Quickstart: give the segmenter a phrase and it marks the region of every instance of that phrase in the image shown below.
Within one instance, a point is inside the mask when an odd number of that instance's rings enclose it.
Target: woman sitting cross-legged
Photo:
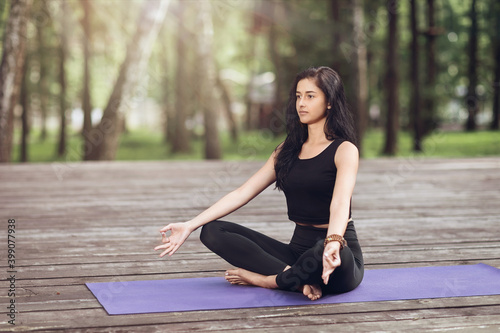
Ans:
[[[363,258],[351,214],[351,199],[355,183],[359,159],[351,113],[348,108],[341,79],[335,71],[327,67],[308,69],[298,74],[291,89],[287,109],[287,138],[275,150],[263,167],[238,188],[228,194],[190,221],[170,224],[161,229],[162,243],[154,249],[162,251],[160,256],[173,255],[195,229],[202,227],[200,240],[211,250],[235,267],[225,273],[226,280],[233,284],[252,285],[261,287],[300,291],[311,300],[316,300],[323,295],[347,292],[357,287],[363,278]],[[260,233],[235,223],[219,220],[224,216],[245,205],[274,182],[285,194],[289,219],[295,223],[295,230],[289,244],[283,243]],[[166,231],[172,232],[167,238]]]

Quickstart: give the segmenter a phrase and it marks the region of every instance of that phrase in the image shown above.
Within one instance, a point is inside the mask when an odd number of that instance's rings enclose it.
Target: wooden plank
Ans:
[[[235,162],[215,161],[208,162],[121,162],[19,165],[0,165],[0,217],[16,218],[18,273],[17,299],[19,303],[18,326],[6,326],[6,315],[0,322],[0,330],[26,331],[40,330],[115,331],[178,331],[203,330],[292,331],[330,330],[333,322],[336,329],[355,331],[377,330],[400,331],[401,325],[414,330],[462,330],[499,329],[500,296],[360,303],[278,308],[245,309],[123,316],[108,316],[85,286],[86,282],[219,276],[229,265],[206,250],[194,234],[173,258],[158,259],[152,249],[159,241],[158,229],[169,222],[186,220],[241,183],[262,165],[262,161]],[[367,269],[486,263],[500,269],[500,157],[471,159],[382,159],[362,161],[353,200],[355,222],[363,249]],[[251,203],[227,218],[268,234],[285,242],[290,239],[294,224],[288,221],[283,193],[268,189]],[[6,284],[0,284],[0,299],[8,301]],[[1,261],[0,277],[4,278],[7,263]]]
[[[124,262],[124,261],[101,263],[79,263],[47,265],[37,265],[22,267],[18,268],[19,281],[34,276],[45,279],[49,278],[74,277],[88,277],[90,281],[92,276],[109,276],[126,274],[128,272],[133,271],[138,275],[172,272],[187,272],[221,270],[228,266],[218,258],[214,258],[208,257],[201,260],[198,258],[190,260],[173,261],[165,260],[144,260]],[[431,266],[436,265],[444,261],[467,262],[476,262],[500,259],[500,247],[495,248],[479,249],[448,251],[433,250],[425,252],[412,253],[407,251],[389,253],[385,252],[381,253],[369,253],[365,256],[365,260],[373,265],[382,264],[396,264],[419,263]]]
[[[215,269],[212,271],[178,272],[162,272],[155,274],[149,274],[139,275],[131,271],[129,274],[108,276],[95,276],[90,278],[85,276],[79,277],[72,277],[74,276],[60,278],[40,279],[35,277],[28,279],[23,279],[21,287],[26,288],[45,286],[49,285],[55,287],[59,286],[80,285],[90,282],[109,282],[117,279],[121,279],[125,281],[143,280],[166,279],[191,278],[204,277],[222,276],[224,270],[230,267],[221,260],[220,265],[220,270]],[[367,264],[365,269],[396,268],[430,266],[425,263],[417,263],[395,264],[388,263],[379,265]],[[437,265],[476,264],[478,262],[456,261],[443,261],[433,264]],[[496,267],[500,266],[500,260],[480,260],[484,263]],[[7,291],[7,286],[2,289]],[[88,297],[93,297],[89,295]]]
[[[500,242],[491,241],[479,244],[475,242],[460,243],[456,242],[436,245],[430,244],[387,245],[377,246],[363,246],[363,253],[367,264],[379,264],[383,262],[389,263],[393,262],[393,255],[398,256],[397,263],[405,262],[402,258],[416,258],[417,260],[411,262],[418,262],[425,258],[430,262],[435,261],[444,261],[449,257],[456,259],[458,255],[461,260],[481,260],[486,259],[491,260],[500,259]],[[161,263],[183,261],[189,261],[194,263],[198,260],[208,260],[220,258],[204,248],[200,248],[200,244],[196,242],[188,242],[175,256],[161,259],[150,249],[149,253],[144,252],[143,245],[132,248],[122,254],[113,254],[99,253],[99,249],[90,248],[85,251],[70,253],[55,251],[65,243],[59,242],[44,244],[40,242],[37,247],[47,250],[51,249],[58,257],[57,265],[69,265],[132,262],[157,262]],[[54,259],[49,257],[28,257],[22,259],[22,264],[18,266],[28,269],[32,266],[54,266]]]
[[[344,312],[332,314],[301,314],[297,313],[293,316],[279,316],[259,315],[258,309],[246,316],[241,316],[230,318],[225,318],[221,315],[221,311],[210,311],[212,318],[200,318],[201,313],[197,312],[177,313],[176,317],[163,314],[134,315],[120,316],[105,316],[102,309],[91,309],[65,310],[48,313],[42,312],[27,312],[20,321],[18,329],[28,330],[33,322],[39,329],[58,328],[75,328],[92,329],[106,327],[124,327],[150,325],[152,317],[156,324],[162,324],[167,331],[192,330],[218,331],[225,330],[240,330],[246,328],[253,328],[279,331],[285,327],[294,331],[298,327],[308,328],[309,330],[313,327],[317,328],[335,324],[347,324],[355,330],[359,323],[375,325],[381,322],[395,322],[421,328],[423,323],[414,321],[424,321],[429,320],[433,324],[441,323],[442,327],[456,327],[458,323],[465,326],[472,321],[476,325],[480,323],[493,325],[500,324],[500,305],[486,305],[488,306],[458,307],[437,309],[399,310],[382,311],[374,310],[363,312]],[[91,322],[87,318],[97,318]],[[472,308],[475,314],[470,317]],[[25,326],[24,322],[31,324]],[[479,317],[482,321],[476,321]]]
[[[50,309],[56,311],[71,309],[89,309],[102,308],[97,300],[90,294],[88,289],[83,284],[78,285],[52,286],[32,287],[20,290],[18,299],[22,306],[23,312],[38,311],[47,311]],[[377,309],[380,310],[385,307],[388,309],[422,309],[465,306],[471,307],[482,305],[500,305],[500,295],[478,297],[480,296],[434,299],[422,299],[415,302],[403,301],[377,302]],[[291,308],[296,308],[305,313],[309,312],[318,314],[328,312],[333,305],[325,305],[323,310],[318,310],[318,306],[311,302],[311,306],[305,307],[287,307],[287,311]],[[348,304],[354,311],[367,311],[373,308],[373,304],[369,302]],[[274,308],[263,308],[258,310],[267,313],[275,311]],[[255,311],[248,308],[246,311]],[[112,281],[119,281],[119,279],[115,279]],[[73,305],[68,308],[68,304]],[[398,302],[398,305],[392,304]],[[346,303],[344,308],[348,306]],[[273,316],[277,316],[276,312]]]

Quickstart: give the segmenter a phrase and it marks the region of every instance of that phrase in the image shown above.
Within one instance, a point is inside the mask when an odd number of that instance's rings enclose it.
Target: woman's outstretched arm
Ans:
[[[163,250],[159,257],[174,254],[177,250],[194,230],[207,223],[227,215],[248,203],[250,201],[276,180],[274,168],[275,152],[273,153],[262,168],[246,181],[243,185],[223,197],[207,209],[191,220],[181,223],[172,223],[159,230],[162,235],[162,245],[155,247],[155,250]],[[165,234],[168,231],[172,232],[168,238]]]

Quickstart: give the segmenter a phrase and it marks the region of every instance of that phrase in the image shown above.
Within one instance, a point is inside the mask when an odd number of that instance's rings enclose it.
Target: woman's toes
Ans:
[[[319,286],[311,285],[304,285],[303,288],[303,294],[311,300],[316,300],[320,298],[322,296],[322,292],[320,287]]]
[[[227,276],[238,276],[239,274],[238,275],[238,270],[236,269],[230,269],[232,270],[227,270],[225,274]]]
[[[302,290],[304,295],[305,296],[309,298],[310,298],[311,292],[311,287],[308,285],[304,285]]]

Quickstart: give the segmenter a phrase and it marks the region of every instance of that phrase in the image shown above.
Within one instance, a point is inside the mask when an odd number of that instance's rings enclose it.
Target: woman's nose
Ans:
[[[299,106],[303,106],[304,104],[304,98],[300,97],[297,97],[298,104]]]

